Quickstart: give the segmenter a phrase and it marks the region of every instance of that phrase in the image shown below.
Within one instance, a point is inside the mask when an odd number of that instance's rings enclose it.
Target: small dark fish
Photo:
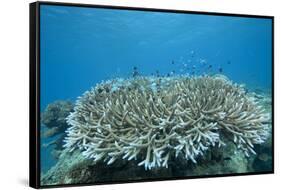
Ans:
[[[209,65],[208,68],[211,69],[212,67],[212,65]]]
[[[137,77],[139,75],[138,71],[134,70],[136,71],[133,71],[133,77]]]
[[[222,73],[223,71],[222,67],[219,67],[219,72]]]
[[[159,70],[156,70],[156,74],[159,74]]]
[[[193,71],[192,74],[193,75],[196,73]]]
[[[231,61],[227,61],[227,64],[230,65],[231,63]]]
[[[222,159],[226,160],[231,160],[231,158],[229,157],[226,157]]]
[[[169,74],[168,72],[167,77],[170,77],[170,73]]]
[[[137,70],[137,67],[135,66],[134,65],[133,70]]]
[[[172,64],[174,65],[174,60],[172,60]]]

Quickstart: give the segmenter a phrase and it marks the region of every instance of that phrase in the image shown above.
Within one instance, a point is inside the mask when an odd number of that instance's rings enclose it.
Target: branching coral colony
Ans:
[[[71,127],[67,129],[67,136],[65,140],[65,147],[71,151],[78,148],[82,151],[83,155],[96,161],[103,160],[109,164],[120,158],[129,160],[134,159],[140,160],[138,165],[150,169],[156,167],[168,167],[169,158],[181,156],[195,163],[199,155],[203,155],[211,147],[220,147],[225,145],[225,139],[233,143],[248,156],[255,153],[253,145],[265,142],[268,134],[270,117],[252,97],[248,96],[242,87],[233,83],[224,76],[200,76],[191,78],[183,77],[141,77],[130,79],[118,79],[104,82],[89,91],[85,92],[77,101],[73,112],[68,116],[67,121]]]

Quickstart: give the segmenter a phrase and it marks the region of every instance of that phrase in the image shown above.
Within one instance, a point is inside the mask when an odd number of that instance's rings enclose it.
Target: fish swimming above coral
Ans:
[[[85,92],[77,101],[74,110],[67,118],[67,123],[71,126],[67,129],[64,147],[70,151],[79,149],[85,158],[112,164],[118,159],[130,160],[134,159],[139,160],[138,165],[150,169],[158,167],[168,167],[170,161],[180,157],[196,163],[199,157],[203,158],[207,150],[218,149],[231,143],[237,147],[237,151],[242,151],[248,157],[255,153],[254,145],[263,143],[268,136],[270,117],[256,101],[254,97],[248,95],[240,85],[234,83],[221,74],[212,76],[202,76],[186,77],[182,76],[164,77],[144,77],[138,77],[127,79],[114,79],[99,84],[90,90]],[[109,88],[109,90],[99,91],[104,88]]]
[[[136,66],[133,67],[132,77],[136,77],[140,75]]]

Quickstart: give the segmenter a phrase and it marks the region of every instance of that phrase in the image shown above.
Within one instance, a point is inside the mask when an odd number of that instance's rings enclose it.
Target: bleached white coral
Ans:
[[[233,83],[223,76],[203,76],[194,78],[178,77],[166,77],[160,78],[142,77],[124,80],[114,80],[101,83],[91,90],[86,92],[77,101],[73,112],[68,116],[67,121],[71,127],[67,129],[67,134],[65,147],[71,150],[79,148],[85,157],[96,160],[103,160],[111,165],[116,159],[141,159],[138,165],[150,169],[156,167],[168,167],[168,161],[173,156],[181,156],[195,163],[198,156],[203,155],[210,147],[215,146],[219,147],[225,145],[224,140],[229,139],[248,156],[254,152],[254,144],[263,143],[267,137],[268,131],[268,123],[270,118],[252,97],[248,96],[242,87]]]

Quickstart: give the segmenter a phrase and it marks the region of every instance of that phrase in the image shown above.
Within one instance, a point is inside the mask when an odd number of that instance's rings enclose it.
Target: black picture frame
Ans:
[[[29,36],[30,42],[29,53],[30,64],[29,66],[30,70],[29,79],[29,185],[34,188],[47,188],[60,187],[83,186],[87,185],[110,184],[153,181],[186,179],[219,177],[252,175],[265,174],[274,174],[274,16],[253,15],[228,13],[206,12],[197,11],[177,10],[160,9],[154,8],[130,7],[120,6],[98,5],[86,4],[64,3],[40,1],[38,2],[30,3],[29,14],[30,15],[29,22]],[[210,15],[253,18],[263,18],[270,19],[272,22],[272,72],[272,140],[272,171],[258,172],[224,174],[182,177],[176,177],[167,179],[165,178],[133,180],[127,181],[115,181],[107,183],[73,184],[50,185],[44,186],[40,185],[40,173],[41,169],[40,162],[40,5],[72,6],[77,7],[100,8],[110,9],[142,11],[163,12],[176,13],[191,14]]]

